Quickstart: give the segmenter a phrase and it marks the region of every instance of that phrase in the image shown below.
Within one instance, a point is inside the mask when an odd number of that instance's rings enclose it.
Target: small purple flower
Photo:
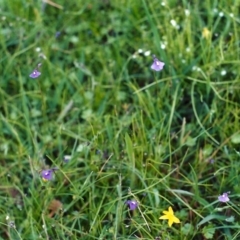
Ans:
[[[63,159],[64,162],[67,163],[71,160],[72,156],[70,155],[65,155]]]
[[[138,202],[135,200],[129,200],[125,202],[128,206],[130,210],[135,210],[138,206]]]
[[[162,62],[161,61],[157,59],[155,55],[153,55],[153,64],[151,65],[151,69],[157,71],[161,71],[163,68],[165,64],[166,63]]]
[[[41,75],[41,71],[40,73],[37,69],[32,70],[34,71],[29,75],[29,77],[33,78],[37,78]]]
[[[230,200],[228,196],[229,192],[228,193],[224,193],[218,197],[218,200],[221,202],[225,203],[229,201]]]
[[[59,32],[58,30],[55,34],[55,37],[58,38],[61,34],[60,30]]]
[[[214,164],[215,160],[214,159],[210,159],[209,162],[212,164]]]
[[[58,170],[58,168],[51,168],[53,169],[43,170],[41,173],[41,175],[44,181],[48,181],[53,179],[53,175],[54,171]]]
[[[96,148],[96,153],[97,155],[101,154],[101,150],[97,149]]]

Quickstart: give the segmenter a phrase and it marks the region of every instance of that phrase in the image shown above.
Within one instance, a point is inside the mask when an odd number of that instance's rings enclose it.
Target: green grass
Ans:
[[[239,147],[240,141],[239,121],[240,117],[240,79],[240,58],[239,1],[222,0],[216,1],[139,0],[67,1],[38,1],[28,0],[6,1],[0,0],[1,15],[0,56],[0,127],[0,239],[26,240],[45,239],[179,239],[187,240],[216,239],[240,239],[239,177],[240,157]],[[170,205],[181,222],[169,228],[167,221],[158,219]],[[165,63],[164,69],[159,73],[151,70],[152,53]],[[44,182],[41,177],[41,170],[58,167],[53,180]],[[38,63],[42,63],[40,78],[32,80],[29,76]],[[230,191],[230,201],[226,203],[218,202],[218,195]],[[140,206],[131,212],[125,202],[136,199]],[[203,28],[209,29],[209,37],[202,37]],[[68,163],[62,161],[66,155],[72,156]],[[58,30],[61,34],[57,39],[55,35]]]

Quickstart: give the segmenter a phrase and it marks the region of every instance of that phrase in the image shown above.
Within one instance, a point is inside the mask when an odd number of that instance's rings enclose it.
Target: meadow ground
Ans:
[[[198,0],[194,1],[176,0],[79,0],[75,1],[53,0],[18,0],[12,1],[0,0],[0,20],[1,24],[0,45],[0,127],[0,239],[26,240],[53,239],[104,239],[109,240],[146,239],[165,240],[240,239],[239,171],[240,167],[240,133],[239,129],[240,107],[240,57],[239,47],[240,43],[240,2],[233,0]],[[153,55],[165,64],[161,71],[152,70]]]

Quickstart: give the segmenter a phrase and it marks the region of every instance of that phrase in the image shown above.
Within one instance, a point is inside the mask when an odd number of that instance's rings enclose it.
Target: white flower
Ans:
[[[36,52],[40,52],[41,50],[40,46],[39,48],[38,46],[35,50]]]
[[[174,19],[173,18],[170,22],[173,27],[178,30],[180,27]]]
[[[224,15],[223,11],[222,13],[221,11],[219,14],[220,17],[223,17]]]
[[[185,15],[188,16],[190,15],[190,11],[187,9],[183,10],[185,11]]]
[[[48,58],[42,53],[41,52],[38,56],[46,60]]]
[[[192,71],[196,71],[198,67],[197,66],[193,66],[192,69]]]
[[[166,47],[167,46],[163,43],[161,43],[160,47],[162,48],[160,49],[165,49]]]
[[[152,53],[151,52],[150,50],[146,51],[145,51],[144,55],[147,56],[148,56]]]
[[[226,70],[222,70],[221,73],[222,76],[226,75],[227,71]]]
[[[173,27],[176,27],[177,25],[177,23],[173,18],[170,22]]]

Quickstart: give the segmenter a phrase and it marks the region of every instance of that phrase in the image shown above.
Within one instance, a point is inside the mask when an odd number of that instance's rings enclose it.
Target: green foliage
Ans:
[[[215,231],[215,230],[212,225],[207,225],[209,226],[205,226],[202,231],[205,238],[208,239],[213,239],[213,238]]]
[[[239,44],[239,1],[228,0],[210,1],[107,0],[97,1],[38,1],[28,0],[6,1],[0,0],[1,11],[0,58],[1,79],[0,84],[0,181],[0,235],[2,239],[167,239],[238,239],[240,212],[238,204],[239,192],[239,115],[240,111],[239,82],[240,73]],[[182,223],[168,227],[167,221],[158,219],[170,205]],[[166,64],[162,72],[153,72],[151,68],[153,54]],[[53,181],[44,182],[41,177],[41,170],[56,167]],[[216,200],[219,195],[230,190],[230,203],[220,203]],[[139,202],[139,207],[133,211],[129,210],[125,202],[133,199]],[[32,79],[28,75],[40,64],[40,78]],[[70,161],[64,161],[67,155]]]

